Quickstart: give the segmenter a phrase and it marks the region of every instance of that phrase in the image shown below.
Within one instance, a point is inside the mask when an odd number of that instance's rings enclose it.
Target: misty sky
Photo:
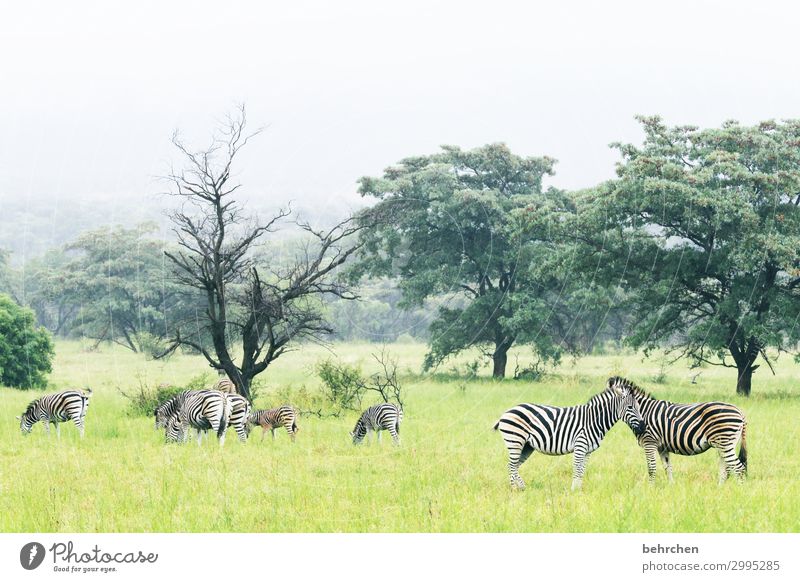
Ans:
[[[110,221],[116,200],[150,196],[163,187],[154,177],[165,173],[173,156],[168,139],[175,127],[200,146],[218,118],[243,100],[253,127],[268,126],[242,157],[241,178],[249,195],[275,205],[292,199],[342,215],[355,200],[356,178],[374,173],[408,155],[433,153],[441,143],[470,147],[503,140],[519,155],[551,155],[559,160],[554,186],[580,188],[612,176],[616,157],[609,142],[641,140],[634,114],[662,114],[669,123],[716,125],[731,117],[745,122],[800,116],[800,78],[798,74],[797,9],[775,2],[478,2],[194,2],[31,2],[3,7],[0,36],[0,199],[49,200],[56,206],[87,199],[110,204]]]

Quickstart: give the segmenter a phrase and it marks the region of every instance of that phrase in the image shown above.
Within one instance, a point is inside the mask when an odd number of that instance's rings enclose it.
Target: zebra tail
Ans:
[[[222,437],[227,429],[229,419],[231,412],[231,403],[229,398],[225,395],[223,395],[224,403],[222,416],[217,433],[218,438]]]
[[[746,430],[747,426],[744,422],[742,429],[740,444],[740,448],[738,458],[744,467],[745,473],[747,470],[747,460],[746,437]]]

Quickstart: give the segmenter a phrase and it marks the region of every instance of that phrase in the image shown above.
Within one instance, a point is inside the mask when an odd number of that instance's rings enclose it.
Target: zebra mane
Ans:
[[[33,412],[36,405],[39,401],[41,399],[35,399],[29,403],[24,413],[23,412],[23,416]]]
[[[608,379],[607,384],[607,389],[612,388],[615,384],[624,386],[633,392],[637,396],[648,399],[655,399],[651,394],[628,379],[618,376],[613,376]]]

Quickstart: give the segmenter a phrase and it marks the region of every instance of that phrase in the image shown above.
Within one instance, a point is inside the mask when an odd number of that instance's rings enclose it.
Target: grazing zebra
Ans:
[[[249,401],[241,395],[235,394],[227,394],[226,397],[230,405],[230,418],[228,424],[234,428],[241,442],[245,442],[248,436],[247,423],[251,414],[251,405]]]
[[[641,415],[633,392],[627,385],[617,382],[612,377],[604,391],[592,397],[586,404],[569,407],[559,407],[524,403],[512,408],[502,415],[493,428],[501,432],[508,451],[508,470],[512,488],[524,489],[525,484],[519,474],[519,468],[536,449],[547,455],[563,455],[573,452],[573,490],[581,487],[587,458],[600,444],[605,435],[620,418],[638,435],[645,431],[645,422]]]
[[[262,427],[262,443],[267,430],[271,430],[273,440],[275,436],[275,429],[281,426],[285,428],[293,443],[295,440],[296,434],[299,428],[296,422],[296,411],[292,406],[284,405],[274,409],[253,411],[249,416],[248,421],[250,425],[257,425]]]
[[[50,422],[55,425],[57,437],[60,438],[60,432],[59,423],[73,420],[78,429],[82,439],[84,435],[84,419],[86,415],[92,390],[88,388],[85,393],[77,390],[69,390],[39,398],[30,403],[22,416],[15,417],[20,421],[20,429],[25,436],[30,433],[34,424],[39,421],[44,422],[45,432],[50,435]]]
[[[713,447],[717,449],[720,459],[719,482],[724,482],[730,474],[735,474],[740,481],[746,475],[747,467],[746,432],[746,420],[742,412],[734,405],[722,402],[707,402],[691,404],[676,404],[655,398],[625,378],[615,378],[617,382],[625,385],[634,393],[646,423],[646,429],[638,438],[639,445],[644,448],[650,482],[654,482],[656,474],[656,453],[660,456],[669,481],[673,481],[669,454],[690,455],[700,454]],[[740,442],[740,452],[736,454],[736,444]]]
[[[178,410],[167,418],[165,425],[165,439],[167,443],[175,442],[180,443],[184,443],[188,437],[188,426],[183,415],[180,410]]]
[[[380,442],[380,430],[388,430],[391,435],[395,445],[400,445],[399,434],[400,422],[402,421],[403,413],[402,407],[391,403],[383,403],[371,407],[364,411],[357,422],[353,430],[350,434],[353,440],[353,444],[359,444],[369,432],[371,430],[376,432],[378,436],[378,442]]]
[[[157,428],[162,427],[166,429],[172,425],[171,431],[176,430],[174,425],[179,424],[186,430],[183,434],[183,441],[187,438],[189,428],[195,428],[198,432],[198,444],[200,444],[204,432],[210,429],[216,432],[221,446],[224,445],[225,434],[231,414],[231,403],[226,395],[214,390],[203,390],[199,391],[183,391],[158,407],[155,411],[155,422]]]

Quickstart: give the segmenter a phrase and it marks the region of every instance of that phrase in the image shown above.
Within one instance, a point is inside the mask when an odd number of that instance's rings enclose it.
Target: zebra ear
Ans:
[[[17,416],[15,417],[17,420],[21,420],[21,416]]]

